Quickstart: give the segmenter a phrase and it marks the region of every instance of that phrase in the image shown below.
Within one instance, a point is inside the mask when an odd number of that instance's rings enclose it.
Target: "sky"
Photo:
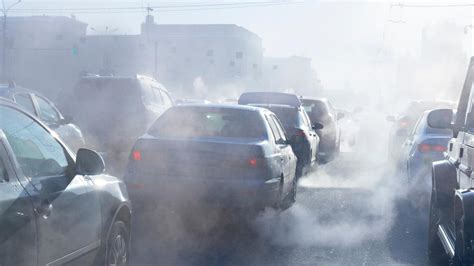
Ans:
[[[244,27],[257,34],[262,38],[265,56],[305,56],[313,58],[313,65],[325,87],[344,88],[351,87],[350,83],[365,84],[372,78],[373,71],[377,69],[385,54],[394,54],[398,56],[418,53],[423,27],[444,19],[454,21],[462,29],[464,25],[472,25],[471,7],[431,8],[421,8],[392,6],[390,1],[356,1],[276,0],[269,5],[247,8],[231,8],[208,10],[178,11],[173,12],[156,9],[151,12],[157,23],[166,24],[236,24]],[[186,0],[175,1],[141,0],[23,0],[15,8],[24,9],[58,8],[58,15],[72,15],[69,11],[60,9],[83,7],[134,7],[160,5],[199,4],[228,4],[260,1],[269,2],[262,0],[237,1],[233,0],[198,1]],[[89,24],[89,34],[104,34],[107,27],[109,34],[137,34],[146,13],[122,13],[116,14],[102,12],[98,14],[75,14],[76,18]],[[400,1],[405,4],[438,4],[455,3],[451,1]],[[471,43],[472,35],[468,26],[465,43]],[[11,15],[21,15],[12,10]],[[16,0],[4,0],[8,3],[12,3]]]

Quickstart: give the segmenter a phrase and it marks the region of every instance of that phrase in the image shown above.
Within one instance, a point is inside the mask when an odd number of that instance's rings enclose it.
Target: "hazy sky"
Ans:
[[[157,10],[152,11],[157,23],[170,24],[213,24],[228,23],[241,25],[262,37],[265,54],[269,56],[280,56],[303,55],[313,58],[313,64],[325,85],[340,87],[350,81],[345,77],[353,75],[352,80],[371,78],[367,69],[376,67],[381,55],[388,52],[397,54],[416,53],[420,43],[421,29],[426,25],[442,19],[452,20],[461,26],[470,24],[471,8],[414,8],[391,6],[391,1],[362,2],[348,1],[314,1],[308,0],[295,3],[259,7],[169,12]],[[90,0],[86,1],[70,0],[24,0],[16,8],[55,8],[86,7],[124,7],[186,3],[190,4],[209,3],[240,3],[245,2],[232,0],[210,1],[199,0],[195,1],[119,0]],[[76,14],[77,19],[86,22],[100,33],[104,33],[107,26],[109,31],[117,29],[116,33],[137,34],[141,23],[144,19],[145,13],[128,13],[113,14],[105,12],[100,14]],[[71,12],[65,11],[57,14],[70,15]],[[272,2],[283,3],[292,1],[278,0]],[[437,1],[437,3],[451,3],[452,1]],[[472,38],[469,31],[465,40]],[[426,1],[416,1],[416,3],[429,3]],[[405,3],[415,3],[412,1],[401,1]],[[11,3],[15,0],[4,0]]]

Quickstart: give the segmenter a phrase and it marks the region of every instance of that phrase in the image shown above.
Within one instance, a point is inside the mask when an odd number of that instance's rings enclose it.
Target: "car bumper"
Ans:
[[[215,207],[230,209],[262,209],[273,206],[279,202],[280,196],[279,188],[280,180],[276,178],[268,180],[264,182],[260,180],[255,180],[217,179],[209,180],[209,179],[186,177],[160,177],[149,179],[137,178],[130,175],[125,178],[131,200],[135,206],[153,205],[154,206],[163,205],[177,209],[182,208],[186,209],[194,205],[209,205]],[[133,180],[144,180],[141,182],[133,182]]]

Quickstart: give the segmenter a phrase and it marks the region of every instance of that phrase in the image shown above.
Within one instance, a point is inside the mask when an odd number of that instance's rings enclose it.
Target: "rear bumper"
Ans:
[[[276,178],[265,181],[261,180],[212,179],[212,180],[200,178],[184,177],[160,177],[146,178],[139,176],[127,175],[125,178],[131,200],[135,206],[160,206],[170,207],[174,209],[188,209],[195,205],[210,205],[214,207],[230,209],[249,209],[258,210],[268,207],[274,206],[279,200],[279,188],[280,180]],[[135,182],[134,180],[143,180],[140,182]]]

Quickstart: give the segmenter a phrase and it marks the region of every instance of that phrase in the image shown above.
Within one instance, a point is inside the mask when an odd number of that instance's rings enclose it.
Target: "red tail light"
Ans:
[[[300,136],[304,137],[305,136],[305,132],[302,130],[300,130],[298,129],[295,134],[296,136]]]
[[[256,158],[252,158],[248,160],[248,165],[252,167],[253,167],[257,166],[257,160]]]
[[[448,149],[444,146],[440,145],[421,144],[420,144],[418,146],[419,151],[422,152],[444,152]]]
[[[141,152],[140,151],[136,151],[136,150],[132,152],[132,159],[135,161],[140,161],[142,158]]]
[[[409,125],[409,121],[407,120],[400,120],[399,123],[399,127],[404,128],[405,128]]]

